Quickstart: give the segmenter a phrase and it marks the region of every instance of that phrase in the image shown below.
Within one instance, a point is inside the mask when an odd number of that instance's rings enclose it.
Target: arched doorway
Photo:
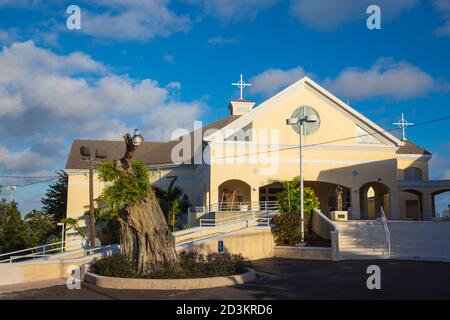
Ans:
[[[236,179],[228,180],[222,183],[219,187],[218,201],[220,210],[224,211],[231,210],[239,210],[242,205],[249,205],[251,200],[251,187],[246,182]]]
[[[280,183],[276,182],[272,183],[264,186],[259,187],[259,202],[277,201],[277,194],[283,190],[283,189]]]
[[[389,188],[381,182],[368,182],[359,188],[360,199],[361,219],[375,219],[381,217],[381,208],[382,206],[387,217],[390,217],[390,197]]]

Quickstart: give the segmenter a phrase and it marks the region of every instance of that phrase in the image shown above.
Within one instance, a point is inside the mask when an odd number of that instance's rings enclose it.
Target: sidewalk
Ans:
[[[66,283],[66,279],[62,278],[63,279],[56,279],[40,281],[36,281],[27,283],[0,286],[0,295],[8,293],[21,292],[35,289],[48,288],[48,287],[64,285]]]

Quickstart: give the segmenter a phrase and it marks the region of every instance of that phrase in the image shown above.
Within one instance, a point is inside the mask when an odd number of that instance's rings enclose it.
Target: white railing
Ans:
[[[232,224],[237,224],[245,222],[247,227],[255,225],[268,226],[270,225],[270,218],[263,212],[252,212],[250,213],[240,214],[224,217],[209,219],[200,219],[200,227],[214,227],[227,225]]]
[[[262,201],[260,202],[225,202],[215,203],[208,206],[199,207],[195,207],[189,208],[189,213],[200,214],[204,214],[216,212],[221,211],[248,212],[256,212],[260,211],[269,212],[273,212],[278,210],[278,201]]]
[[[60,253],[64,252],[65,248],[71,246],[75,246],[84,244],[82,240],[74,240],[70,241],[62,241],[58,242],[34,247],[15,251],[2,254],[0,254],[0,259],[5,257],[9,257],[6,259],[0,260],[0,263],[4,263],[7,262],[11,263],[15,260],[22,259],[32,259],[44,257],[53,254],[60,252]]]
[[[384,230],[387,242],[388,247],[388,251],[389,257],[391,254],[391,249],[390,232],[388,226],[386,216],[383,208],[381,205],[381,219],[383,223]]]

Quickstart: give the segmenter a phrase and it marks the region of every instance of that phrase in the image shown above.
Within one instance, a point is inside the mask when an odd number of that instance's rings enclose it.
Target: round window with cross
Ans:
[[[302,118],[308,115],[315,116],[317,120],[316,122],[304,122],[303,125],[304,129],[304,133],[305,135],[309,135],[313,134],[318,131],[318,130],[320,126],[320,119],[319,115],[315,109],[309,106],[304,105],[296,109],[293,113],[291,117],[292,118]],[[292,126],[294,131],[298,134],[300,133],[300,124],[297,124]]]

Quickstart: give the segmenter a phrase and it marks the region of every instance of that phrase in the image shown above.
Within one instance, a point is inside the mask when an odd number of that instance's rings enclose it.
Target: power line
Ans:
[[[53,181],[54,180],[58,178],[56,177],[54,178],[53,178],[41,181],[34,182],[22,185],[19,185],[16,187],[21,188],[33,185],[42,183],[47,182]]]
[[[58,178],[59,177],[55,177],[53,178],[40,181],[33,182],[21,185],[15,185],[15,187],[20,188],[21,188],[33,185],[42,183],[52,181]],[[2,186],[5,188],[6,188],[6,186]]]
[[[339,142],[367,136],[372,136],[377,134],[384,133],[392,132],[402,129],[400,128],[392,128],[394,129],[374,131],[373,133],[369,133],[350,137],[331,140],[324,142],[306,145],[302,147],[304,148],[312,147],[316,146]],[[239,155],[233,155],[221,157],[215,157],[211,159],[214,160],[230,158],[235,157],[240,157],[253,155],[257,155],[262,153],[266,153],[280,151],[298,149],[300,146],[291,146],[293,147],[288,147],[276,149],[261,151]],[[450,115],[443,117],[439,118],[421,122],[415,124],[412,128],[428,124],[446,120],[450,119]]]
[[[0,178],[5,178],[22,179],[43,179],[56,178],[59,176],[23,176],[5,175],[0,175]]]

